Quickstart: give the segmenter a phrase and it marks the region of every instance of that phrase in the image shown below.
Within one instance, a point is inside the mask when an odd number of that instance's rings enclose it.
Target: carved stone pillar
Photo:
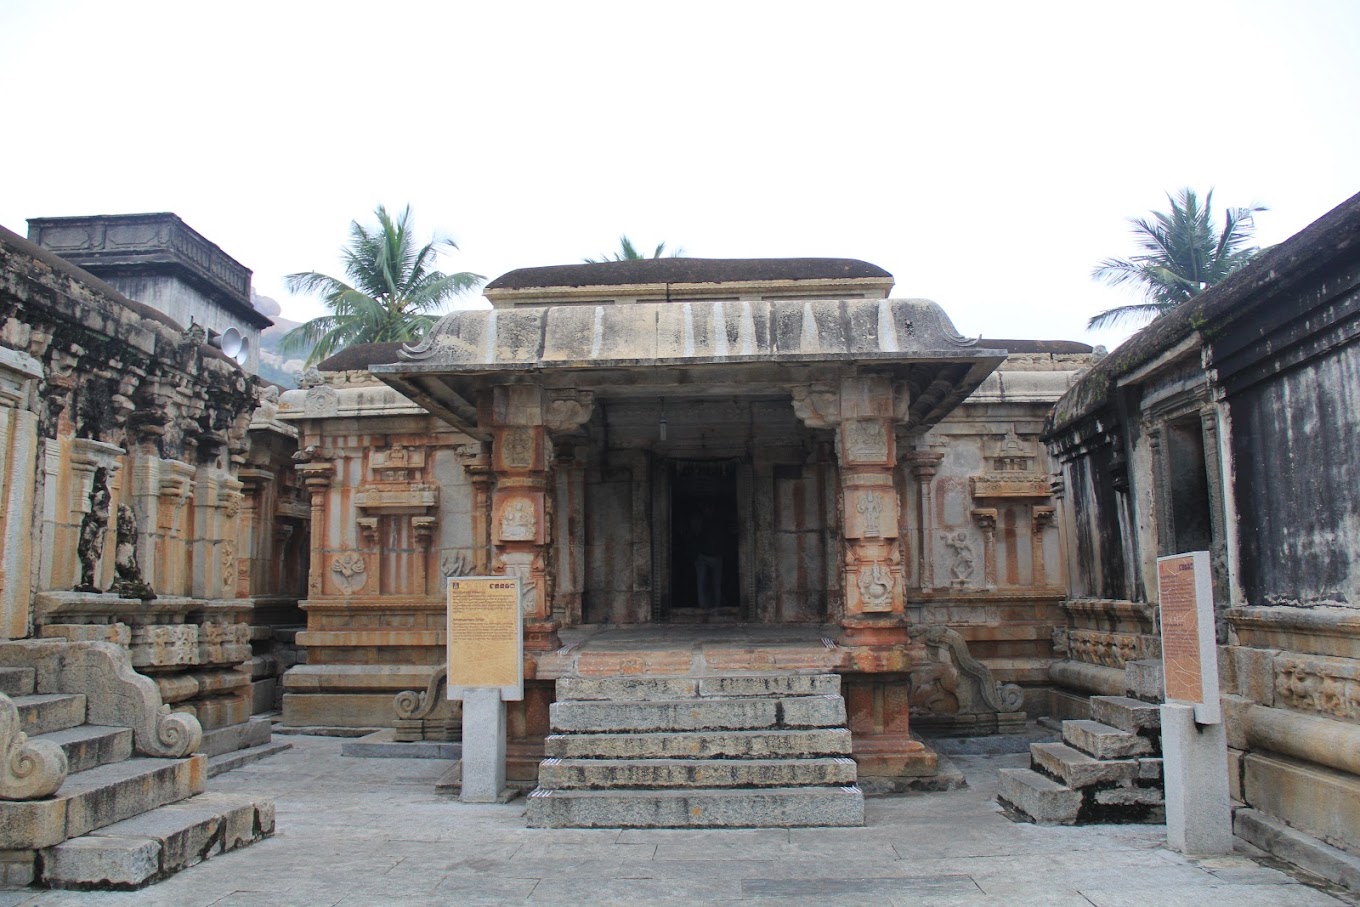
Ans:
[[[513,385],[493,388],[486,402],[492,435],[492,465],[496,478],[491,510],[491,537],[495,552],[494,572],[520,577],[525,649],[533,651],[558,649],[560,623],[552,618],[549,584],[551,549],[549,478],[550,444],[543,420],[544,412],[543,389],[536,385]]]
[[[984,543],[984,587],[989,590],[995,590],[997,586],[997,563],[995,534],[998,512],[996,508],[974,508],[971,512],[972,517],[982,531]]]
[[[848,645],[892,645],[906,641],[905,594],[899,528],[899,500],[894,481],[896,458],[894,423],[904,414],[908,403],[906,389],[881,376],[845,377],[837,384],[793,388],[795,412],[812,428],[835,428],[840,478],[840,510],[844,558],[843,573],[844,606],[842,642]]]
[[[910,451],[905,458],[918,485],[918,533],[920,541],[919,550],[919,584],[922,591],[928,592],[934,589],[934,549],[933,545],[934,525],[933,480],[943,459],[943,454],[929,451]]]

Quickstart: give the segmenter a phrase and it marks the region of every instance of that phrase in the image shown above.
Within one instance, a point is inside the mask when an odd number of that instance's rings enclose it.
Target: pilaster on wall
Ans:
[[[29,409],[33,381],[42,375],[41,363],[26,354],[0,347],[0,506],[0,540],[4,541],[0,555],[0,639],[23,638],[31,633],[31,569],[34,541],[31,520],[36,469],[38,416]]]

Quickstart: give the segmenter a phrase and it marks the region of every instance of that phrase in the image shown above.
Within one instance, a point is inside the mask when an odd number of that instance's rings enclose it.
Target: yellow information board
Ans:
[[[499,688],[502,700],[519,700],[523,698],[523,664],[522,615],[520,603],[520,578],[512,576],[480,576],[476,577],[449,577],[447,591],[448,688],[450,698],[461,698],[461,690]]]

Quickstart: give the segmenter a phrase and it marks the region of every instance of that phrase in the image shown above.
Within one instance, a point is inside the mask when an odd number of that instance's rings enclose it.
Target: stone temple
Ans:
[[[1031,767],[1004,776],[1000,799],[1017,815],[1041,822],[1161,821],[1163,801],[1156,704],[1163,698],[1155,557],[1194,549],[1211,552],[1235,834],[1345,884],[1360,848],[1360,599],[1356,485],[1360,196],[1106,356],[1078,342],[964,338],[934,301],[893,297],[894,276],[854,259],[654,260],[517,269],[488,284],[485,308],[451,312],[418,345],[378,344],[342,350],[288,391],[262,384],[212,346],[249,300],[249,272],[171,215],[34,220],[29,239],[0,232],[0,493],[5,501],[0,581],[0,744],[43,770],[0,777],[0,853],[8,884],[140,886],[186,866],[184,842],[209,833],[191,821],[170,835],[167,815],[215,815],[210,850],[236,848],[273,831],[270,801],[212,801],[210,775],[283,746],[290,732],[354,737],[355,753],[400,747],[453,757],[462,733],[461,710],[445,696],[445,586],[450,577],[507,573],[522,580],[525,699],[509,703],[507,780],[529,794],[530,826],[858,825],[865,792],[922,796],[963,782],[932,740],[1020,733],[1043,717],[1062,737],[1032,746]]]

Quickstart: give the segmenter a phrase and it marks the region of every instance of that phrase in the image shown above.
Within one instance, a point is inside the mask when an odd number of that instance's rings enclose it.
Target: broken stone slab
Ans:
[[[529,795],[527,816],[529,827],[687,828],[754,827],[856,827],[864,825],[864,796],[858,787],[773,788],[754,790],[701,789],[693,790],[566,791],[538,789]]]
[[[997,798],[1040,825],[1075,825],[1083,801],[1081,793],[1029,769],[1019,768],[1004,768],[999,771],[1000,781]]]

